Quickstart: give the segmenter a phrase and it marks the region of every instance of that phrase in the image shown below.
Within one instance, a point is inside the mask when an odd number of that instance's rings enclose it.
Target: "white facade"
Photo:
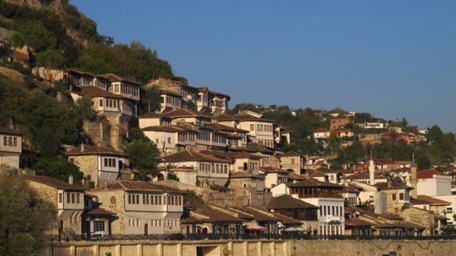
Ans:
[[[16,133],[12,133],[0,131],[0,165],[11,166],[9,167],[19,168],[19,162],[20,156],[22,149],[22,140],[20,135]]]
[[[437,175],[433,175],[433,177],[432,178],[424,179],[418,179],[417,190],[418,195],[439,196],[447,196],[451,195],[451,177],[447,176]]]
[[[334,235],[345,235],[344,206],[344,198],[301,198],[301,200],[319,207],[318,213],[319,229],[318,231],[319,235],[331,236]]]

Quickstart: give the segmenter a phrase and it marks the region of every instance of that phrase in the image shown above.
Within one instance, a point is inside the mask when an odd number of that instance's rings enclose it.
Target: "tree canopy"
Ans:
[[[56,218],[56,208],[50,203],[38,198],[36,192],[30,188],[21,176],[0,176],[0,255],[22,256],[39,255],[40,251],[45,247],[47,238],[44,233],[47,228],[49,228]]]

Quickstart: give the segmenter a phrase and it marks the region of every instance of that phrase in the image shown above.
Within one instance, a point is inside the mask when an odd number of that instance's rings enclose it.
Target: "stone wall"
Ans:
[[[361,240],[283,240],[235,240],[229,241],[225,240],[207,241],[164,241],[153,240],[149,241],[103,241],[64,243],[66,242],[50,244],[40,255],[64,256],[68,255],[79,256],[144,256],[148,255],[167,256],[197,256],[201,255],[208,256],[295,256],[302,255],[325,256],[331,255],[346,256],[379,256],[386,255],[409,256],[429,256],[454,255],[454,249],[456,241],[424,241],[406,240],[402,241],[382,240],[371,240],[367,241]]]

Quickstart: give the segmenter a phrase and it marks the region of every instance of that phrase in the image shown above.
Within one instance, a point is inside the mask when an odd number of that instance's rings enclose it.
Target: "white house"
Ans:
[[[22,138],[21,133],[13,131],[8,129],[0,128],[0,165],[11,166],[9,167],[19,168],[20,155],[22,151]]]

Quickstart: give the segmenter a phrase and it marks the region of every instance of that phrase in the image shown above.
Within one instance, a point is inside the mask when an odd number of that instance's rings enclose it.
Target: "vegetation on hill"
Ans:
[[[158,77],[174,78],[171,65],[166,61],[158,58],[157,51],[148,48],[138,41],[134,41],[129,44],[116,44],[111,37],[98,34],[95,22],[79,12],[76,7],[66,1],[62,1],[62,6],[58,10],[45,8],[31,8],[0,1],[0,16],[5,18],[0,20],[0,26],[15,31],[12,36],[11,41],[12,46],[29,46],[35,54],[31,62],[31,66],[39,65],[51,68],[70,67],[97,74],[112,73],[143,83]],[[54,1],[43,1],[44,5],[48,4]]]
[[[329,115],[329,112],[346,112],[340,109],[324,112],[316,112],[309,108],[303,109],[292,110],[287,106],[282,106],[272,105],[266,108],[260,105],[251,103],[243,103],[235,106],[231,112],[233,115],[243,110],[248,110],[263,114],[264,118],[272,120],[281,127],[292,132],[292,140],[293,144],[286,144],[283,148],[285,152],[292,151],[301,153],[307,155],[326,155],[332,159],[332,168],[336,169],[340,169],[349,164],[354,164],[365,160],[372,150],[376,158],[397,160],[398,161],[410,161],[414,154],[419,169],[426,169],[435,166],[441,166],[440,169],[454,161],[456,156],[456,139],[453,133],[444,133],[439,126],[435,125],[428,129],[429,133],[426,135],[427,141],[416,144],[409,144],[403,140],[395,140],[381,139],[380,142],[373,145],[365,145],[361,143],[360,138],[370,133],[375,134],[389,132],[394,139],[396,134],[385,129],[374,129],[368,130],[360,128],[356,123],[375,122],[387,123],[391,127],[396,127],[400,128],[404,131],[410,131],[407,119],[393,121],[375,117],[368,113],[357,113],[353,119],[354,123],[347,124],[346,127],[351,129],[356,135],[352,138],[338,138],[331,136],[324,144],[316,142],[313,136],[313,132],[318,128],[325,128],[329,130],[329,120],[334,117]]]
[[[36,192],[30,188],[21,176],[14,175],[12,176],[0,176],[0,229],[1,233],[0,238],[0,255],[36,255],[36,253],[47,246],[47,238],[44,233],[46,229],[50,228],[52,223],[56,221],[56,209],[52,204],[38,198]]]

